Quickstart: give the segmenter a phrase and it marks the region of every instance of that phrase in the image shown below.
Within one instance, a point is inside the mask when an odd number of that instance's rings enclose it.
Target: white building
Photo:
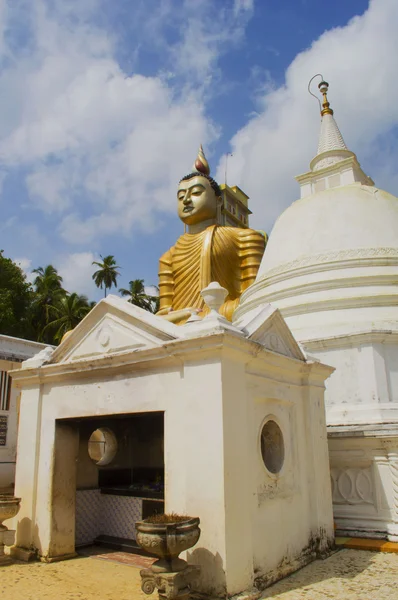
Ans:
[[[12,490],[15,478],[15,471],[17,436],[17,428],[19,412],[19,393],[11,386],[11,378],[7,373],[14,369],[18,369],[23,361],[30,358],[44,348],[44,345],[34,342],[3,335],[0,335],[0,490]]]
[[[310,163],[310,171],[297,178],[301,188],[301,198],[292,204],[278,219],[271,234],[255,284],[244,293],[235,316],[236,324],[267,302],[279,308],[295,337],[308,352],[336,369],[327,384],[326,405],[335,520],[339,531],[351,535],[387,538],[392,541],[398,541],[398,198],[376,187],[373,182],[362,170],[354,153],[347,149],[326,97],[327,83],[319,86],[324,96],[321,130],[317,155]]]
[[[22,391],[15,494],[23,499],[15,524],[17,542],[12,554],[27,559],[33,551],[44,561],[60,560],[74,555],[77,544],[91,543],[99,537],[133,543],[135,535],[134,521],[140,520],[153,502],[165,505],[165,511],[200,517],[202,534],[198,543],[188,554],[189,562],[203,566],[198,589],[209,594],[232,595],[254,586],[264,587],[328,551],[333,543],[333,521],[324,406],[324,381],[334,370],[316,361],[307,360],[278,311],[267,306],[237,329],[215,312],[200,320],[177,326],[111,295],[99,302],[52,355],[39,356],[25,362],[22,369],[12,375]]]

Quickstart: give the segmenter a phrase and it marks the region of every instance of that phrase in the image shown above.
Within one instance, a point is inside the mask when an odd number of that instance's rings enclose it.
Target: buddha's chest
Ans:
[[[190,234],[185,234],[179,238],[174,248],[173,257],[173,271],[178,270],[184,265],[190,265],[193,269],[206,265],[214,269],[223,264],[239,263],[239,252],[238,245],[232,235],[218,229],[211,229],[196,235]]]
[[[213,228],[195,236],[187,234],[180,237],[174,249],[172,266],[174,286],[174,290],[178,295],[178,290],[189,291],[198,294],[213,281],[217,281],[231,293],[237,288],[239,282],[240,262],[238,246],[233,235],[226,231]]]

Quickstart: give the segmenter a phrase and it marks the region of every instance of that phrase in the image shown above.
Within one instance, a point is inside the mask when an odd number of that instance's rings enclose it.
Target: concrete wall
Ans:
[[[296,568],[303,555],[309,560],[316,551],[327,548],[333,534],[323,397],[323,382],[331,370],[263,350],[260,346],[233,336],[216,336],[182,342],[181,352],[163,352],[162,359],[137,361],[137,352],[131,356],[135,363],[118,363],[119,357],[98,359],[98,365],[109,365],[98,369],[91,360],[48,365],[40,369],[40,383],[36,369],[26,370],[19,380],[23,386],[18,453],[23,458],[18,462],[16,492],[23,500],[17,522],[17,546],[35,547],[43,558],[64,557],[74,549],[75,499],[76,479],[80,487],[92,477],[86,468],[76,475],[76,458],[82,454],[75,428],[62,419],[164,411],[165,510],[200,517],[202,534],[198,544],[187,554],[190,561],[202,566],[200,590],[210,594],[234,594],[249,588],[255,580],[263,584]],[[279,424],[285,439],[285,464],[279,477],[269,477],[262,463],[259,435],[263,422],[271,414]],[[284,571],[278,568],[284,560]]]
[[[199,546],[203,546],[204,558],[196,553],[195,562],[214,560],[225,562],[223,481],[222,430],[221,384],[219,375],[220,364],[202,362],[200,370],[187,364],[183,377],[179,365],[161,373],[127,374],[89,381],[74,381],[50,384],[24,391],[22,395],[20,431],[18,454],[27,458],[17,468],[16,494],[24,499],[18,517],[17,544],[28,548],[32,543],[43,557],[51,556],[55,547],[57,556],[69,554],[74,543],[74,535],[59,541],[57,531],[51,528],[50,498],[52,489],[56,493],[54,464],[53,459],[57,419],[133,412],[165,411],[165,449],[166,511],[200,516],[202,523],[202,534]],[[68,510],[65,515],[64,529],[74,528],[74,519]],[[204,585],[214,587],[213,570]],[[221,569],[217,584],[224,585]],[[71,489],[75,490],[76,483],[71,481]]]
[[[323,381],[314,380],[307,386],[294,385],[293,373],[284,372],[285,382],[279,375],[276,382],[270,375],[274,368],[260,362],[252,364],[249,374],[238,361],[225,360],[223,364],[225,492],[226,498],[227,580],[232,589],[237,589],[249,581],[263,587],[305,564],[329,548],[333,541],[332,505],[323,396]],[[261,452],[260,436],[263,426],[269,420],[275,421],[283,433],[284,461],[280,472],[273,474],[265,467]]]
[[[327,422],[329,426],[352,425],[360,425],[396,422],[398,406],[398,344],[391,340],[389,334],[370,334],[351,339],[345,338],[320,344],[314,343],[307,343],[309,352],[315,353],[320,360],[336,368],[332,377],[327,381],[325,398],[326,404]]]

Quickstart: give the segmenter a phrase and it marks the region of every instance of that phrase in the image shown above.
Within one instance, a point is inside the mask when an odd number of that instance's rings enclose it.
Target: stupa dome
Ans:
[[[324,91],[321,131],[317,155],[311,162],[311,171],[297,178],[301,186],[301,198],[292,204],[277,220],[271,234],[255,283],[243,293],[233,321],[239,321],[258,307],[270,303],[280,309],[297,339],[303,341],[370,331],[398,331],[398,198],[374,186],[373,182],[362,170],[354,153],[347,149],[326,98]]]
[[[373,186],[367,186],[360,183],[355,183],[316,193],[293,203],[276,221],[257,278],[267,277],[276,272],[283,273],[300,264],[307,265],[347,259],[354,255],[359,256],[371,255],[373,250],[378,257],[385,249],[388,255],[391,247],[395,247],[398,253],[398,198]]]

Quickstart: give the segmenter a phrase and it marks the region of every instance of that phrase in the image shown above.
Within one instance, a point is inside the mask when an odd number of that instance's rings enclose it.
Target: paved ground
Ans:
[[[139,560],[125,558],[124,564],[113,562],[112,556],[109,552],[100,557],[87,556],[59,563],[46,564],[40,563],[14,563],[8,566],[0,566],[0,597],[9,600],[141,600],[152,598],[156,600],[156,596],[146,596],[140,591]],[[398,554],[379,553],[345,549],[336,553],[326,560],[313,563],[295,574],[276,584],[263,593],[262,599],[271,598],[280,600],[398,600]]]
[[[344,549],[334,554],[324,561],[317,561],[311,564],[268,589],[261,597],[283,600],[398,600],[398,554]]]

